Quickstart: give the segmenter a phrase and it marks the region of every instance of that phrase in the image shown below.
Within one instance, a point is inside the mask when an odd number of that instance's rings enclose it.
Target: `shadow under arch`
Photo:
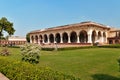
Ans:
[[[76,43],[77,41],[77,33],[74,31],[73,30],[70,34],[70,39],[71,43]]]
[[[55,38],[56,43],[60,43],[61,42],[61,38],[60,33],[56,33]]]
[[[87,43],[88,39],[88,35],[86,31],[84,30],[83,30],[79,32],[79,39],[80,43]]]
[[[66,32],[65,31],[62,35],[63,43],[68,43],[68,33]]]

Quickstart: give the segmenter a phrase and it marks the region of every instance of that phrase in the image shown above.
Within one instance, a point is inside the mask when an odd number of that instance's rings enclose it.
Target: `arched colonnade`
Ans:
[[[96,43],[97,42],[102,43],[106,43],[107,41],[107,33],[103,31],[99,31],[93,30],[90,32],[89,32],[85,30],[80,30],[82,31],[77,32],[79,31],[64,32],[50,33],[51,34],[46,33],[40,34],[34,34],[30,36],[30,39],[31,43],[41,44],[45,43],[43,44],[52,43]]]

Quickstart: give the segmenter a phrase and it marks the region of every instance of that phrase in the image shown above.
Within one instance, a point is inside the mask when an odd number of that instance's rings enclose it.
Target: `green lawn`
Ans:
[[[75,50],[57,51],[41,51],[41,54],[40,63],[35,66],[39,67],[42,66],[46,66],[50,67],[54,70],[63,72],[69,74],[75,75],[76,77],[80,77],[81,79],[82,80],[120,80],[120,75],[118,64],[116,59],[120,56],[120,49],[110,48],[92,48],[90,49],[81,49]],[[21,60],[20,49],[18,48],[10,48],[11,54],[11,56],[7,57],[9,60],[13,60],[18,61],[16,60]],[[1,55],[0,58],[2,57]]]

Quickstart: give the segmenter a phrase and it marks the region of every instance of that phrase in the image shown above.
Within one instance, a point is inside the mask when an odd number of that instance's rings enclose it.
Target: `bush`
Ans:
[[[25,61],[32,63],[39,63],[40,55],[40,46],[35,44],[25,44],[25,45],[21,47],[22,56],[22,60]]]
[[[99,43],[95,43],[95,44],[92,45],[94,46],[87,46],[75,47],[70,47],[58,48],[58,51],[63,50],[69,50],[82,49],[95,48],[120,48],[120,44],[113,44],[103,45],[99,45]],[[42,50],[48,51],[52,51],[56,49],[54,48],[42,48]]]
[[[107,45],[100,46],[98,47],[105,48],[120,48],[120,44],[111,44]]]
[[[119,67],[119,73],[120,71],[120,56],[117,60]]]
[[[58,51],[60,51],[63,50],[61,51],[66,50],[71,50],[82,49],[95,48],[97,48],[97,46],[83,46],[81,47],[70,47],[58,48]],[[42,48],[42,50],[48,51],[52,51],[56,49],[52,48]]]
[[[5,56],[11,55],[10,54],[10,53],[7,47],[2,47],[2,49],[0,53],[0,55]]]
[[[57,71],[53,71],[51,68],[47,67],[38,67],[38,66],[23,62],[18,61],[14,62],[16,61],[11,61],[5,57],[4,58],[0,58],[0,72],[2,73],[11,80],[80,80],[79,78],[73,77],[75,76],[65,74]]]
[[[52,51],[56,49],[52,48],[42,48],[42,50],[48,51]]]

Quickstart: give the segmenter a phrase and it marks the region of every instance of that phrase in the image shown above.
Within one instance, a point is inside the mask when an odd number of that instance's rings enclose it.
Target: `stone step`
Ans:
[[[0,74],[0,80],[11,80],[9,79],[1,73]]]

